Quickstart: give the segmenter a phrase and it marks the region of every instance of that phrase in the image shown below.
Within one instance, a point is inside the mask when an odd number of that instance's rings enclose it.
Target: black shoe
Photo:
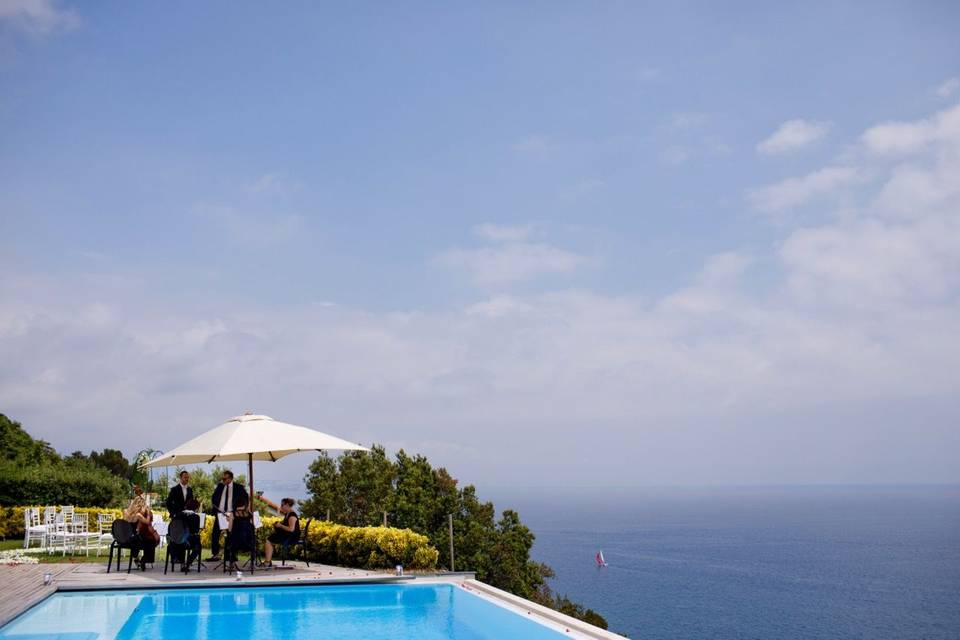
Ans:
[[[204,561],[209,562],[218,562],[222,559],[219,555],[215,555],[210,557],[209,557]]]

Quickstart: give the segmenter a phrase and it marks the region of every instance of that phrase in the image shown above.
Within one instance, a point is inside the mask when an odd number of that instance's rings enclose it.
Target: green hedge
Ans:
[[[35,465],[26,465],[13,461],[1,461],[0,466],[0,505],[12,505],[36,503],[47,504],[83,504],[119,506],[129,493],[129,486],[120,478],[112,475],[104,469],[94,467],[91,463],[54,461]]]
[[[386,527],[351,527],[323,521],[314,521],[310,524],[308,542],[311,561],[325,564],[370,569],[392,568],[399,563],[410,569],[436,569],[439,552],[430,545],[427,537],[409,530]],[[27,507],[0,507],[0,535],[6,538],[22,538],[24,533],[24,511]],[[121,510],[90,507],[77,507],[75,513],[88,515],[90,527],[96,526],[96,514],[109,513],[120,518]],[[273,523],[280,521],[278,517],[263,517],[263,525],[257,532],[261,546],[273,529]],[[201,534],[201,542],[206,549],[210,547],[214,518],[207,517],[205,527]]]

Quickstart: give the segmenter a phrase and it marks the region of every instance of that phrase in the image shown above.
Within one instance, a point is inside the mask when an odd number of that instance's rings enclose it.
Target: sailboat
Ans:
[[[607,565],[603,555],[603,551],[598,551],[596,555],[596,562],[598,567],[606,567]]]

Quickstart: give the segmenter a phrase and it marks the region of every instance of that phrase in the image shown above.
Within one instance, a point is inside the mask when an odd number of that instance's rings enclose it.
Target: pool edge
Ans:
[[[553,624],[547,624],[553,629],[555,624],[563,627],[568,634],[572,631],[579,635],[595,640],[628,640],[627,637],[595,626],[562,613],[492,586],[475,579],[470,579],[460,584],[461,588],[487,599],[495,601],[502,606],[512,610],[519,615],[521,611],[526,613],[542,624],[546,621]]]

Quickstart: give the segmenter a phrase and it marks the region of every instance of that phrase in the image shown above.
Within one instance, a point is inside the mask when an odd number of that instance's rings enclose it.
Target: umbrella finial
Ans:
[[[253,412],[251,411],[246,411],[244,414],[244,415],[249,416],[249,415],[253,415]]]

